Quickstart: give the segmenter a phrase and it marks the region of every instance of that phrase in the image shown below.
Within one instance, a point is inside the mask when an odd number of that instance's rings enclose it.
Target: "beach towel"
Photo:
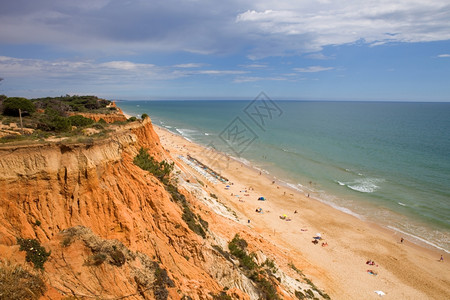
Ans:
[[[376,293],[380,296],[382,296],[386,295],[383,291],[379,290],[380,291],[373,291]]]

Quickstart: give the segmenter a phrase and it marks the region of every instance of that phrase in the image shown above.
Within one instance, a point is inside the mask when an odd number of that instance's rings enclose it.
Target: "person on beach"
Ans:
[[[444,262],[444,259],[442,254],[439,261],[441,262]]]
[[[400,242],[403,243],[404,239],[405,238],[401,237]]]

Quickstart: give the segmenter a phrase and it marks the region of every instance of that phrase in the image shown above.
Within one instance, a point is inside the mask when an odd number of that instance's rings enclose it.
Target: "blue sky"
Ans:
[[[69,94],[91,94],[110,99],[252,99],[263,91],[273,99],[340,100],[450,101],[450,3],[446,0],[347,0],[341,1],[263,0],[259,1],[157,0],[16,0],[2,2],[0,13],[0,79],[0,94],[29,97],[54,96]]]

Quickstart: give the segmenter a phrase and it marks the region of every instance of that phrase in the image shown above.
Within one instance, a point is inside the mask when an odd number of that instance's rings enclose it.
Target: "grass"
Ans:
[[[45,294],[47,289],[41,274],[38,274],[28,270],[19,265],[13,265],[9,263],[0,261],[0,299],[17,300],[27,299],[32,300],[36,300]]]

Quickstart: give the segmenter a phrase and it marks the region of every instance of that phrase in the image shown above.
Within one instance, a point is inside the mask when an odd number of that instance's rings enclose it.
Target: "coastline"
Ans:
[[[444,295],[450,296],[450,275],[448,263],[438,263],[439,258],[442,253],[446,262],[449,254],[442,251],[426,248],[410,242],[407,237],[405,243],[399,244],[400,237],[405,236],[389,229],[347,213],[321,201],[312,198],[289,186],[273,184],[270,174],[265,174],[248,164],[229,158],[225,161],[223,153],[215,153],[216,157],[221,157],[224,166],[215,165],[233,184],[226,190],[221,182],[212,186],[207,183],[208,191],[215,194],[238,213],[242,223],[250,221],[249,226],[258,233],[273,241],[288,252],[290,257],[323,288],[337,299],[346,299],[337,295],[345,295],[352,299],[358,299],[357,295],[362,295],[367,299],[376,298],[375,290],[381,290],[387,293],[387,299],[396,299],[401,298],[420,299],[430,297],[437,300]],[[163,145],[177,162],[190,169],[178,156],[190,154],[207,165],[211,155],[205,147],[194,143],[164,128],[154,125]],[[314,233],[320,233],[328,246],[323,247],[310,243]],[[379,267],[374,268],[378,276],[369,275],[366,271],[370,267],[364,263],[367,259],[375,260]],[[257,201],[257,195],[268,197],[268,201]],[[290,222],[279,219],[284,213],[290,218]],[[262,207],[264,214],[254,212],[257,207]],[[251,188],[247,193],[241,193],[242,189]],[[297,214],[292,213],[297,210]]]

